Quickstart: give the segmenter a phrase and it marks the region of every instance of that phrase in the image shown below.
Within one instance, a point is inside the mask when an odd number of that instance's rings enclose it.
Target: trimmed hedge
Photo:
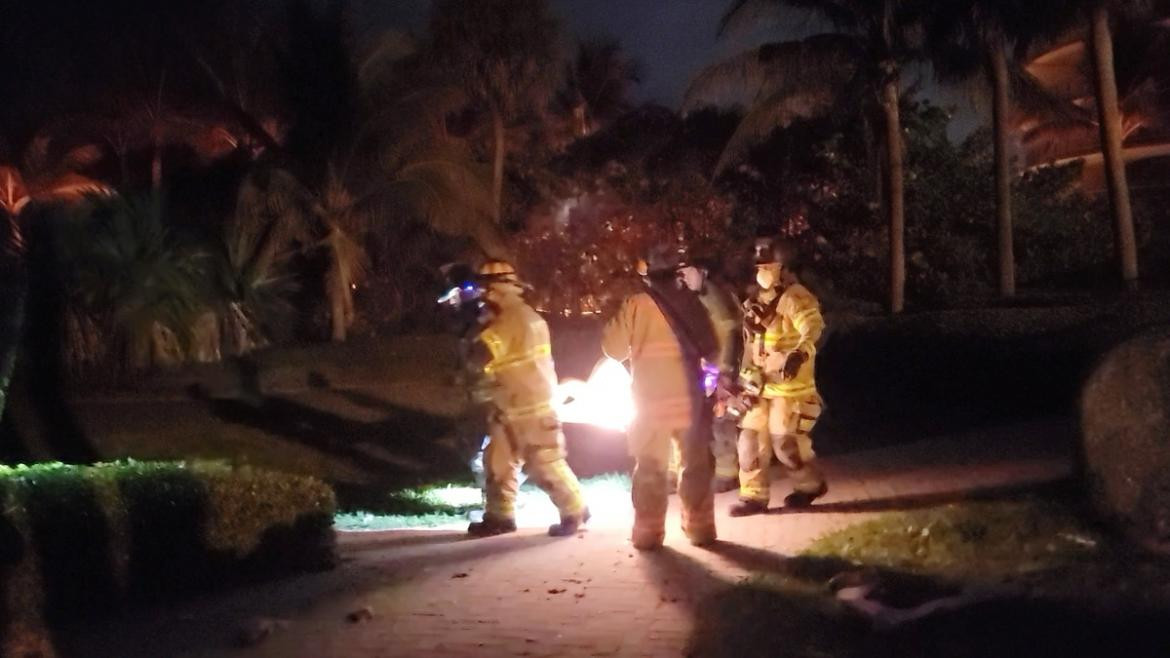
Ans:
[[[181,463],[129,461],[88,466],[46,464],[0,468],[0,629],[39,624],[42,615],[49,622],[135,600],[151,599],[299,570],[329,568],[336,562],[332,523],[336,505],[332,489],[316,479],[212,462]]]

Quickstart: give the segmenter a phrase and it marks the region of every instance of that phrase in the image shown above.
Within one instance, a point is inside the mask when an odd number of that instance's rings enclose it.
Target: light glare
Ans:
[[[586,424],[611,430],[624,431],[628,428],[636,413],[631,390],[631,378],[625,367],[613,359],[603,358],[595,367],[588,380],[566,379],[559,384],[557,411],[559,420],[563,423]]]

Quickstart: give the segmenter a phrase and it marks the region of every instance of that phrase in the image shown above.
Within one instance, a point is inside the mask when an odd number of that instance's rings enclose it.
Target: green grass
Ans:
[[[805,553],[810,556],[840,558],[854,563],[959,579],[994,579],[1053,568],[1094,556],[1102,544],[1103,538],[1069,507],[1059,502],[1030,497],[1024,499],[958,503],[923,509],[887,513],[821,537]]]
[[[482,494],[472,483],[446,482],[388,493],[385,497],[365,509],[348,510],[335,516],[335,526],[340,530],[383,530],[458,526],[467,523],[469,512],[482,508]],[[599,495],[628,494],[630,490],[630,477],[625,474],[611,473],[584,479],[580,483],[587,499]],[[551,505],[543,491],[530,481],[520,487],[516,504],[518,510],[546,508]]]
[[[353,509],[335,515],[335,526],[341,530],[382,530],[447,526],[466,522],[468,512],[482,508],[482,493],[469,482],[445,482],[420,487],[391,492],[365,505],[366,509]]]
[[[962,503],[886,513],[821,537],[799,557],[777,559],[774,568],[767,568],[737,583],[719,587],[696,604],[696,628],[687,655],[736,656],[746,655],[883,657],[922,656],[1061,656],[1164,655],[1170,632],[1163,617],[1153,616],[1140,606],[1128,611],[1094,608],[1104,596],[1132,602],[1139,591],[1167,586],[1169,569],[1144,569],[1136,579],[1124,576],[1137,568],[1063,500],[1033,497]],[[883,587],[927,585],[927,590],[952,591],[954,585],[987,585],[1011,581],[1018,588],[990,601],[976,602],[886,631],[874,631],[869,620],[834,597],[828,583],[835,574],[860,568],[882,574]]]
[[[812,657],[863,656],[862,648],[868,628],[867,624],[809,583],[769,574],[751,577],[729,587],[723,588],[699,602],[700,613],[695,616],[695,628],[685,655],[739,658],[746,656],[807,656]]]

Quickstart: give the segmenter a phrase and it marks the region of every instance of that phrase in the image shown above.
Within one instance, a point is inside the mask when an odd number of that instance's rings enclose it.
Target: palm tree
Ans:
[[[35,138],[26,151],[23,163],[0,163],[0,209],[4,212],[8,223],[9,243],[13,249],[22,250],[24,241],[20,218],[24,210],[31,204],[38,202],[75,202],[91,194],[109,194],[113,191],[106,185],[79,172],[97,162],[101,157],[101,149],[92,145],[78,146],[54,158],[52,139],[42,135]]]
[[[553,92],[555,71],[548,63],[557,60],[556,45],[558,26],[551,14],[545,0],[479,0],[472,2],[457,0],[441,0],[435,3],[429,29],[431,56],[436,70],[447,72],[489,116],[491,130],[493,219],[499,224],[501,217],[504,172],[508,149],[505,124],[529,112],[542,113]]]
[[[414,106],[434,96],[419,96],[387,108],[386,117],[371,120],[358,134],[366,137],[346,155],[335,158],[322,185],[312,187],[284,168],[267,169],[253,184],[261,185],[261,210],[243,208],[236,213],[239,226],[232,227],[238,262],[249,262],[247,269],[257,274],[273,272],[291,251],[324,253],[326,261],[325,291],[330,311],[331,339],[343,342],[354,319],[353,292],[366,273],[369,264],[364,245],[373,232],[391,231],[408,223],[420,223],[444,234],[471,237],[490,255],[504,255],[505,249],[495,224],[490,221],[491,199],[482,175],[472,163],[471,155],[458,140],[439,134],[424,108]],[[356,169],[366,173],[360,177],[352,173]]]
[[[0,244],[0,294],[6,301],[0,313],[0,421],[3,420],[9,386],[15,365],[24,319],[25,296],[27,291],[22,263],[23,257],[23,245],[16,241],[17,235],[9,229]],[[15,224],[5,224],[10,229]]]
[[[578,45],[575,57],[566,66],[564,87],[557,95],[558,105],[571,116],[572,133],[575,138],[587,137],[600,127],[631,109],[629,96],[633,86],[640,82],[640,75],[637,63],[625,57],[618,41],[614,39],[595,39],[582,42]]]
[[[232,324],[231,332],[244,350],[254,342],[263,342],[263,335],[254,335],[263,318],[244,303],[257,285],[280,279],[283,266],[293,253],[322,254],[326,265],[324,288],[330,315],[330,336],[333,341],[344,341],[353,322],[353,291],[364,273],[366,258],[361,242],[369,224],[369,213],[358,207],[345,179],[333,169],[320,187],[311,187],[286,169],[275,167],[254,172],[242,187],[235,214],[225,233],[227,268],[222,277],[228,292],[228,317]]]
[[[992,98],[994,172],[996,195],[996,225],[998,261],[998,287],[1001,297],[1012,297],[1016,290],[1011,203],[1012,180],[1009,114],[1012,106],[1013,88],[1031,82],[1015,67],[1013,54],[1024,50],[1037,31],[1033,13],[1034,5],[1026,0],[944,0],[923,3],[926,49],[938,77],[944,81],[968,79],[980,74],[988,80]]]
[[[1138,265],[1137,248],[1130,201],[1130,196],[1122,150],[1123,132],[1121,112],[1119,106],[1110,20],[1111,5],[1123,3],[1097,0],[1088,5],[1089,30],[1099,123],[1107,186],[1113,220],[1117,258],[1123,283],[1132,289],[1138,286]]]
[[[100,149],[90,145],[76,147],[60,155],[55,155],[52,141],[44,135],[33,138],[20,165],[13,161],[0,165],[0,209],[6,217],[4,236],[0,243],[0,277],[5,301],[0,317],[0,419],[6,407],[7,392],[15,365],[22,333],[28,292],[26,250],[22,217],[30,207],[39,203],[74,203],[91,194],[111,194],[112,190],[102,183],[78,172],[94,163],[101,155]]]
[[[883,119],[884,168],[883,185],[884,208],[889,229],[889,307],[894,314],[903,310],[905,301],[904,188],[902,128],[899,113],[901,63],[914,54],[907,44],[908,3],[902,0],[735,0],[722,19],[720,33],[753,15],[753,10],[787,6],[811,12],[835,26],[836,31],[793,42],[766,44],[710,68],[699,75],[687,92],[685,106],[695,107],[733,89],[746,107],[746,115],[721,157],[716,175],[743,153],[748,145],[797,119],[825,114],[835,107],[856,105],[858,100],[874,99]]]
[[[122,367],[134,369],[155,364],[167,349],[177,349],[183,353],[190,344],[195,320],[208,304],[205,288],[207,253],[182,240],[166,226],[164,201],[156,194],[138,198],[115,198],[70,223],[65,242],[71,268],[77,306],[98,320],[108,331]],[[176,344],[166,344],[172,336]]]
[[[1071,30],[1084,29],[1092,71],[1091,75],[1096,103],[1096,116],[1112,218],[1115,253],[1123,284],[1130,289],[1137,288],[1139,276],[1137,246],[1122,148],[1126,132],[1117,83],[1117,65],[1114,55],[1112,21],[1121,18],[1139,18],[1147,14],[1151,4],[1145,0],[1063,0],[1048,9],[1043,27],[1046,34],[1053,37],[1067,34]]]

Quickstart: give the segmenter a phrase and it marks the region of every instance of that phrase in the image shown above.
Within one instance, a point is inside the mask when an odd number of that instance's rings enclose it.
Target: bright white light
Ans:
[[[454,507],[462,507],[478,505],[482,503],[482,491],[478,488],[449,485],[445,487],[432,489],[425,496],[433,502]]]
[[[636,413],[631,390],[631,378],[625,367],[615,360],[604,358],[596,365],[587,382],[570,378],[559,383],[557,412],[559,420],[563,423],[586,424],[608,429],[623,431],[628,428]]]
[[[596,528],[628,528],[632,524],[633,516],[629,479],[602,476],[581,481],[582,491],[592,515],[587,527]],[[515,504],[515,516],[518,527],[527,528],[542,528],[559,521],[559,514],[548,496],[534,486],[526,486],[521,488]]]

